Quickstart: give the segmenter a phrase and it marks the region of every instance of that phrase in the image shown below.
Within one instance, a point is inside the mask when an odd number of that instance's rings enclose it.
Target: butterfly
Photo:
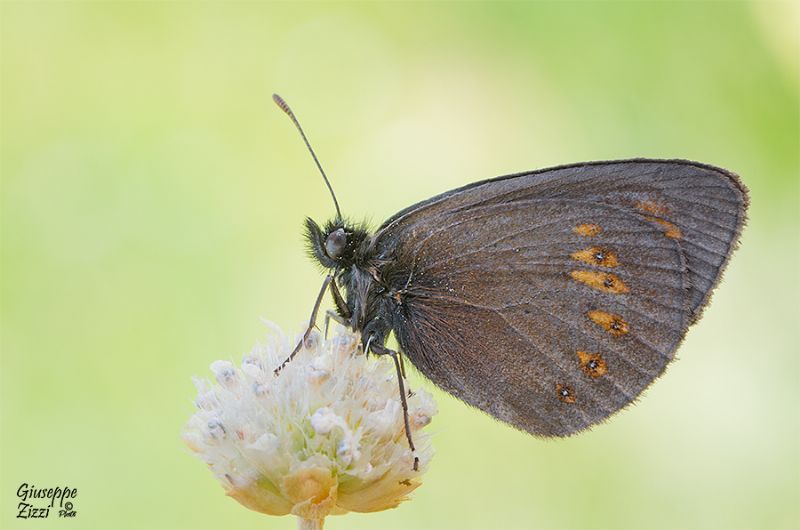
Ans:
[[[373,232],[343,218],[329,182],[293,112],[277,94],[273,98],[297,126],[334,199],[337,216],[323,226],[306,219],[306,237],[312,258],[329,271],[315,304],[306,338],[314,325],[323,295],[330,289],[336,310],[331,316],[360,333],[365,352],[394,358],[404,412],[407,406],[400,355],[384,345],[393,332],[404,356],[428,379],[457,398],[521,430],[544,437],[565,437],[605,420],[637,398],[667,368],[690,325],[698,320],[736,247],[746,218],[749,191],[735,174],[715,166],[685,160],[636,159],[580,163],[498,177],[448,191],[399,211]],[[406,434],[413,449],[406,412]],[[302,340],[287,361],[300,350]]]

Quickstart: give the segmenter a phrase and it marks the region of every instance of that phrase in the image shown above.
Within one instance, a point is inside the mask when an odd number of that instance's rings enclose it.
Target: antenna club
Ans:
[[[272,97],[273,100],[280,109],[290,116],[293,116],[293,113],[288,105],[282,97],[277,94],[273,94]]]

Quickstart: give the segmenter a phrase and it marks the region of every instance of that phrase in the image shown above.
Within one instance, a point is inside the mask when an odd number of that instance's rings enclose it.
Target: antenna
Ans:
[[[288,115],[300,133],[324,180],[331,194],[337,213],[337,219],[341,220],[342,218],[338,202],[330,183],[320,163],[294,113],[285,101],[278,94],[273,94],[272,97],[274,101],[282,111]]]

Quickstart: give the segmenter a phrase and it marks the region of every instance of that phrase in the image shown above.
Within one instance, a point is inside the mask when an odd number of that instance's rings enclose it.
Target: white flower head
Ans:
[[[243,360],[240,368],[227,361],[212,362],[213,382],[195,378],[197,409],[182,433],[185,443],[205,462],[230,495],[247,508],[271,515],[294,514],[306,520],[322,520],[325,516],[349,511],[372,512],[395,507],[417,488],[432,456],[428,433],[422,431],[437,411],[431,395],[421,389],[408,399],[410,426],[417,451],[413,455],[407,442],[395,368],[390,358],[366,358],[355,334],[339,327],[336,336],[326,341],[316,331],[294,359],[276,376],[273,372],[290,353],[293,344],[281,335],[255,347]],[[419,458],[419,471],[413,471],[414,457]]]

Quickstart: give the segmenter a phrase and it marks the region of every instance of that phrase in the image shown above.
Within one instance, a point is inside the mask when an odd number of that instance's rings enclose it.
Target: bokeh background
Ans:
[[[437,392],[441,412],[434,423],[436,458],[414,500],[390,512],[330,518],[326,528],[439,529],[779,529],[800,527],[800,484],[798,224],[798,12],[789,2],[588,3],[28,3],[2,2],[1,185],[2,193],[2,331],[0,525],[5,528],[143,529],[294,528],[294,520],[252,513],[226,497],[212,476],[183,446],[178,435],[193,409],[192,374],[208,375],[210,361],[239,358],[267,333],[260,316],[296,331],[307,316],[322,278],[305,256],[300,234],[303,216],[324,220],[334,213],[329,197],[295,130],[269,99],[277,91],[294,106],[331,178],[346,214],[378,223],[395,211],[442,191],[491,176],[574,161],[642,156],[691,158],[736,170],[753,192],[750,219],[742,244],[700,325],[691,330],[673,365],[637,405],[590,432],[566,440],[544,441],[523,435]],[[23,483],[78,487],[76,519],[16,520],[16,489]],[[414,374],[413,385],[436,390]]]

